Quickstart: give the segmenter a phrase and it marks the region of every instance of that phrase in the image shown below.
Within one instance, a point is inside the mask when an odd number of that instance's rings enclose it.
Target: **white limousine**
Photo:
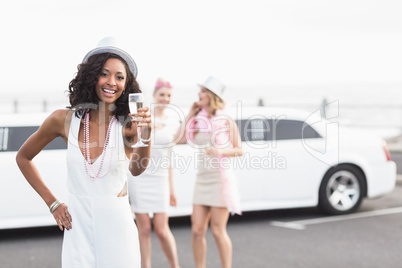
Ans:
[[[389,193],[395,188],[396,174],[396,164],[390,159],[390,155],[385,143],[381,138],[360,133],[341,127],[335,118],[328,120],[321,118],[320,110],[310,114],[303,111],[290,109],[251,108],[229,111],[230,116],[237,121],[242,140],[243,156],[231,159],[231,164],[237,176],[241,199],[241,207],[243,211],[250,211],[307,207],[319,206],[325,213],[336,214],[344,214],[353,212],[358,208],[363,198],[373,198]],[[45,204],[23,177],[15,162],[16,153],[22,144],[41,124],[48,114],[12,114],[14,115],[0,115],[0,229],[56,225]],[[183,216],[191,214],[193,185],[195,180],[198,149],[188,144],[174,145],[171,159],[174,169],[174,182],[178,206],[170,209],[170,216]],[[50,144],[34,160],[47,184],[57,197],[63,200],[67,200],[66,185],[66,146],[63,140],[59,138]]]

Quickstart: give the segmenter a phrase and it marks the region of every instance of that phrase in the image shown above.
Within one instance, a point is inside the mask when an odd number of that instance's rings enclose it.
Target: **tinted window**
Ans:
[[[27,139],[31,135],[38,129],[38,126],[29,126],[27,127],[0,127],[0,151],[18,151],[21,146]],[[64,149],[68,148],[62,138],[58,137],[45,147],[44,150]]]
[[[302,121],[282,119],[278,118],[279,119],[261,119],[239,120],[237,122],[241,136],[242,141],[256,141],[263,140],[267,141],[272,140],[300,139],[319,138],[321,137],[311,126],[306,124]]]

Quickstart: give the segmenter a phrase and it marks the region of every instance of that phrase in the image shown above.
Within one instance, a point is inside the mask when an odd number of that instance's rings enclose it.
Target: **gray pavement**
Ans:
[[[266,267],[283,268],[304,267],[308,268],[335,267],[402,267],[402,256],[399,251],[402,247],[402,176],[399,174],[396,189],[386,196],[371,200],[364,200],[360,209],[349,218],[340,218],[323,215],[315,208],[248,212],[241,216],[231,217],[228,224],[228,231],[233,243],[233,267]],[[60,258],[62,242],[62,234],[56,226],[47,228],[38,228],[0,231],[0,268],[60,268]],[[191,226],[189,217],[183,217],[170,219],[171,228],[177,242],[179,257],[182,268],[194,267],[192,254],[191,239]],[[153,268],[169,267],[155,235],[152,234],[152,258]],[[207,236],[208,253],[207,258],[207,267],[220,267],[219,255],[210,231]],[[305,229],[300,230],[275,226],[272,222],[293,223],[300,223],[301,220],[305,223]],[[397,163],[399,168],[402,164],[402,154],[393,154],[393,158]],[[401,212],[386,213],[391,209],[401,210]],[[318,222],[311,223],[311,218]]]
[[[304,230],[278,227],[272,225],[272,221],[291,222],[314,219],[325,219],[332,218],[321,214],[316,208],[304,209],[265,211],[244,213],[244,215],[231,217],[228,226],[228,231],[233,243],[233,267],[287,267],[291,268],[296,267],[316,268],[327,267],[401,267],[402,259],[400,252],[402,245],[402,235],[401,231],[402,213],[398,213],[339,220],[307,225]],[[60,267],[60,256],[62,240],[61,232],[53,228],[40,228],[6,231],[0,232],[0,268],[18,268],[22,267],[41,268],[55,268]],[[171,219],[171,228],[177,242],[181,267],[194,267],[192,258],[191,239],[191,226],[188,217]],[[390,208],[402,208],[402,185],[398,185],[395,191],[386,196],[373,200],[365,200],[357,213],[383,211]],[[219,255],[212,236],[209,232],[207,238],[208,251],[207,258],[207,267],[220,267],[219,260]],[[155,236],[152,236],[153,254],[152,259],[153,267],[169,267]]]

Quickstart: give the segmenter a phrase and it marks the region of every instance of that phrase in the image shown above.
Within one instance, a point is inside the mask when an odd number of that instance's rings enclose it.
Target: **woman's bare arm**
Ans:
[[[68,119],[71,121],[71,115],[69,115],[69,110],[57,110],[50,115],[42,124],[36,132],[31,135],[21,147],[18,152],[16,157],[17,165],[28,182],[41,197],[49,207],[57,199],[43,181],[41,176],[33,161],[32,161],[37,154],[42,151],[44,147],[56,138],[61,137],[67,142],[66,123],[69,125]],[[61,209],[58,208],[54,213],[55,218],[58,213]],[[63,203],[60,208],[66,207]],[[64,218],[66,213],[65,212],[63,216]]]
[[[212,147],[205,149],[206,154],[212,156],[220,156],[218,155],[229,157],[241,156],[243,155],[243,151],[241,147],[241,139],[239,131],[236,122],[229,118],[229,120],[227,120],[229,127],[229,138],[230,142],[232,146],[233,147],[221,148]]]
[[[177,202],[174,188],[173,175],[173,170],[171,166],[169,166],[168,172],[169,176],[169,180],[170,198],[170,205],[175,207],[177,206]]]

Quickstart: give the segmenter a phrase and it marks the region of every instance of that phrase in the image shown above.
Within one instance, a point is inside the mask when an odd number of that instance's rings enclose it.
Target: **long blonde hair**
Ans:
[[[210,99],[210,102],[208,112],[209,116],[211,117],[215,115],[217,110],[221,110],[225,107],[225,103],[224,102],[221,98],[211,91],[207,89],[206,93],[207,92]]]

